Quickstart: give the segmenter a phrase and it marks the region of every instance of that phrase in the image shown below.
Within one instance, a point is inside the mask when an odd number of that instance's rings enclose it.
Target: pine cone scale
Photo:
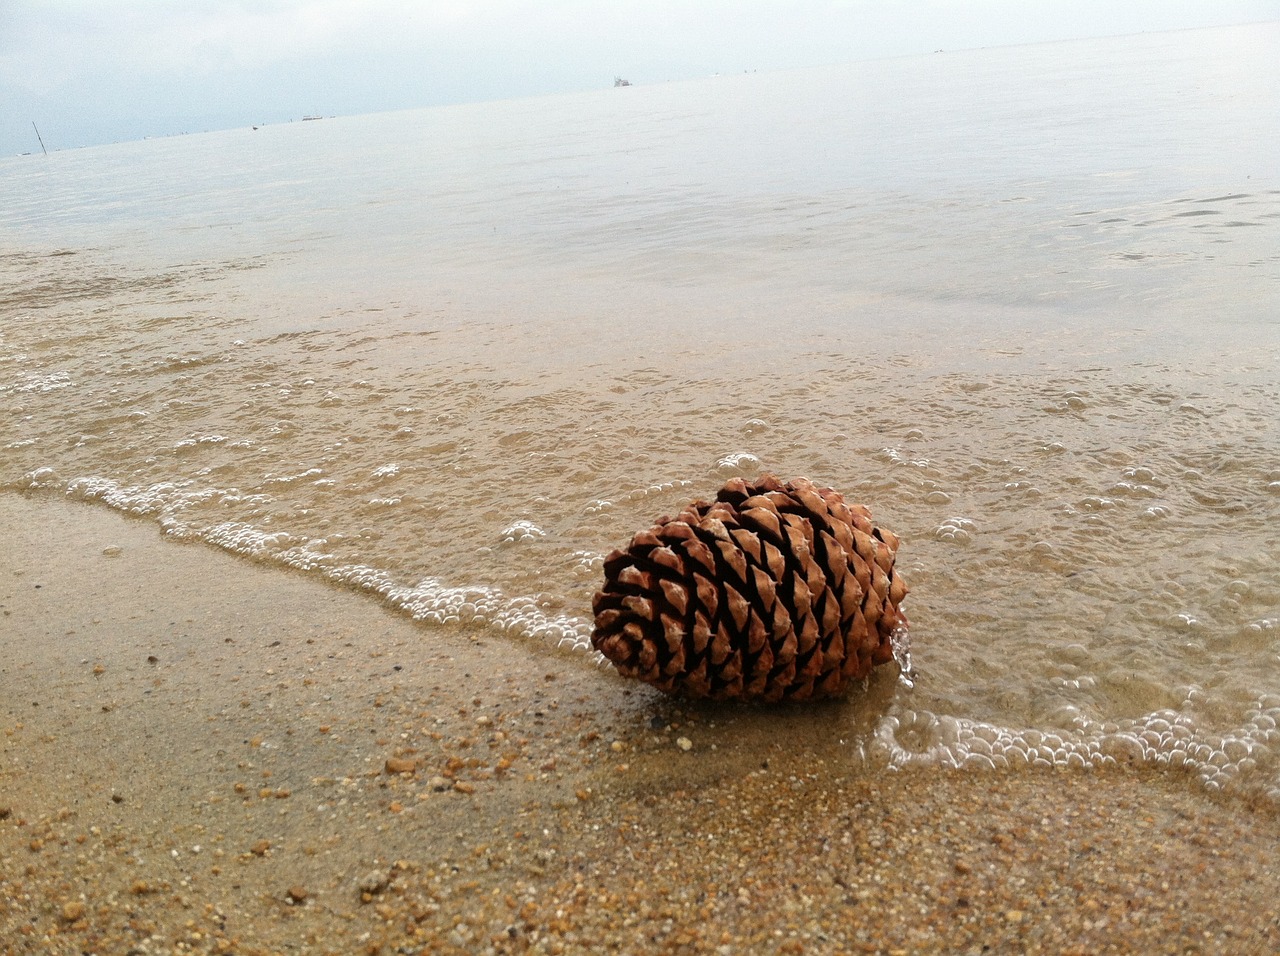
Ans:
[[[772,621],[774,616],[774,610],[777,599],[776,588],[774,580],[763,568],[757,566],[752,568],[753,580],[757,599],[756,606],[763,618]]]

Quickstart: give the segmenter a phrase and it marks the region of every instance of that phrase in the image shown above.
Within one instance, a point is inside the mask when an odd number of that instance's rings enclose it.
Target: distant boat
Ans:
[[[614,88],[623,87],[627,87],[632,85],[629,80],[616,76],[614,82]]]
[[[323,119],[325,117],[318,115],[306,115],[302,117],[302,121],[311,121]]]

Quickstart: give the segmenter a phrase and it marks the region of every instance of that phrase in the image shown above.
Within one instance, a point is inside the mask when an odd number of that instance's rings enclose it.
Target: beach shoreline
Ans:
[[[1280,939],[1280,826],[1274,814],[1204,797],[1189,776],[1156,770],[878,773],[847,757],[846,741],[826,739],[821,710],[696,706],[667,700],[568,653],[478,629],[428,627],[370,605],[376,598],[200,546],[166,541],[152,523],[49,497],[0,495],[0,611],[0,953],[767,952],[1253,953],[1274,950]],[[824,706],[876,710],[892,679],[876,681],[866,698]]]

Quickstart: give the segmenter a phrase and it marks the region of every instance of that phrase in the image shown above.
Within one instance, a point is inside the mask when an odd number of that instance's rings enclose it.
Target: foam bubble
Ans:
[[[202,445],[213,445],[225,443],[229,440],[226,436],[214,434],[215,435],[206,435],[194,436],[181,440],[174,445],[175,450],[185,450]]]
[[[504,546],[535,541],[546,536],[546,532],[531,521],[521,519],[502,531],[499,536],[499,544]]]
[[[1160,491],[1152,486],[1126,480],[1122,480],[1111,486],[1108,493],[1115,496],[1144,497],[1159,497]]]
[[[646,487],[632,490],[617,496],[616,501],[622,503],[643,499],[650,496],[690,487],[693,483],[689,480],[674,480],[654,484]],[[594,507],[596,511],[606,510],[614,505],[612,501],[604,500],[594,502],[587,508],[590,513]]]
[[[412,585],[399,584],[387,572],[370,566],[338,563],[332,555],[314,549],[319,542],[305,542],[283,533],[268,533],[245,523],[227,522],[209,529],[200,536],[209,543],[247,557],[318,574],[335,582],[377,595],[394,608],[423,623],[442,626],[471,624],[489,626],[511,635],[543,641],[575,651],[590,651],[591,624],[574,617],[549,613],[544,604],[531,597],[507,597],[497,588],[482,586],[449,586],[434,578],[426,578]]]
[[[1115,500],[1104,496],[1094,496],[1085,496],[1077,503],[1077,507],[1080,511],[1088,513],[1093,513],[1111,509],[1116,506]]]
[[[28,375],[25,379],[14,385],[0,385],[0,394],[8,392],[34,394],[45,393],[70,387],[74,384],[70,378],[69,373],[59,371],[41,375]]]
[[[761,460],[755,455],[744,452],[739,452],[720,457],[714,466],[713,471],[718,474],[726,476],[749,474],[753,475],[762,469]]]
[[[1189,692],[1181,711],[1160,710],[1135,719],[1103,724],[1076,713],[1068,726],[1053,729],[1012,727],[910,709],[882,717],[873,732],[870,750],[882,767],[892,771],[925,766],[989,771],[1004,767],[1071,768],[1079,770],[1122,766],[1177,767],[1190,774],[1205,791],[1250,794],[1264,798],[1280,810],[1280,704],[1272,694],[1259,698],[1240,726],[1220,735],[1200,729],[1193,705],[1197,695]]]
[[[1023,480],[1017,480],[1008,482],[1004,485],[1004,490],[1009,491],[1017,491],[1029,495],[1038,495],[1042,493],[1039,490],[1032,482]]]
[[[946,518],[934,531],[934,537],[939,540],[964,544],[969,543],[977,529],[976,523],[970,519],[957,516]]]
[[[1152,469],[1143,466],[1127,468],[1123,471],[1122,476],[1125,479],[1148,484],[1156,482],[1156,474]]]
[[[602,571],[605,556],[597,552],[580,550],[572,553],[570,557],[574,561],[573,570],[574,575],[581,578],[586,577],[594,578]]]
[[[886,447],[881,450],[880,457],[891,464],[923,469],[931,467],[932,463],[929,459],[922,458],[918,459],[911,458],[905,455],[897,449]]]
[[[269,473],[264,477],[262,483],[265,485],[282,484],[289,484],[307,478],[313,477],[324,473],[322,469],[316,468],[311,468],[298,474],[286,475],[277,475]],[[320,485],[321,481],[317,481],[313,484]],[[334,483],[330,480],[330,484]]]
[[[235,489],[223,489],[199,486],[192,480],[156,483],[148,486],[125,486],[113,480],[99,477],[79,477],[66,485],[66,496],[83,501],[98,501],[127,514],[155,517],[167,534],[185,538],[199,537],[198,531],[182,519],[184,511],[203,505],[266,505],[272,500],[270,496],[259,494],[243,494]]]
[[[26,484],[26,488],[32,490],[43,488],[57,487],[60,483],[60,477],[52,467],[44,466],[25,474],[22,479]]]

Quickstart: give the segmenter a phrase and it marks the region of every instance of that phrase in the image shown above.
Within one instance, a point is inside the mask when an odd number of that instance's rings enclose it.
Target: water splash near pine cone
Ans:
[[[605,584],[592,601],[596,621],[591,643],[625,676],[637,678],[669,693],[690,697],[796,700],[841,695],[878,665],[890,661],[908,623],[899,606],[908,589],[893,565],[899,541],[894,533],[873,526],[867,507],[847,504],[840,493],[800,477],[785,483],[768,474],[753,482],[733,478],[720,490],[714,502],[697,501],[634,536],[626,548],[612,552],[604,562]]]

